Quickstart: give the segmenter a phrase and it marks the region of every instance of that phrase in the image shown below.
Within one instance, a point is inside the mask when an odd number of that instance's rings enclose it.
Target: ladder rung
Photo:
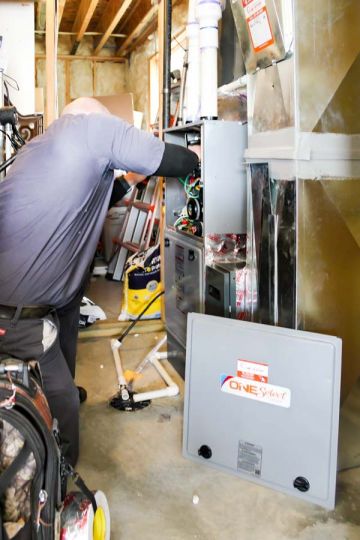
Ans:
[[[154,209],[154,205],[152,204],[141,202],[142,201],[133,202],[131,206],[141,210],[149,211],[153,211]]]
[[[140,250],[140,248],[139,244],[137,244],[130,242],[123,242],[121,243],[122,247],[123,247],[131,251],[136,252]]]

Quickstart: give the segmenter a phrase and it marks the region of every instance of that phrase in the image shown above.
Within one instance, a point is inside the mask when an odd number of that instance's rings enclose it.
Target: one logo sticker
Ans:
[[[289,408],[291,401],[291,391],[287,388],[264,383],[235,376],[227,376],[223,374],[220,377],[221,387],[221,391],[233,395],[263,402],[269,404]]]

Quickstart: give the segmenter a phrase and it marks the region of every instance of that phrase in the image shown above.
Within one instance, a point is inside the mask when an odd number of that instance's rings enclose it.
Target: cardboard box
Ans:
[[[133,93],[125,93],[123,94],[114,95],[108,96],[94,96],[95,98],[108,108],[111,113],[132,124],[134,123],[133,104]]]

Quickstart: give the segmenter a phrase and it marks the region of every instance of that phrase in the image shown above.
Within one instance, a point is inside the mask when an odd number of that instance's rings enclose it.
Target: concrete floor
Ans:
[[[117,391],[116,376],[108,338],[80,340],[78,351],[77,382],[88,389],[88,400],[81,408],[81,455],[78,469],[92,489],[102,489],[106,494],[110,503],[112,540],[132,540],[138,537],[147,540],[360,540],[360,467],[338,473],[337,504],[335,511],[328,512],[318,507],[197,464],[183,458],[181,453],[183,396],[183,380],[172,371],[181,389],[181,396],[174,398],[158,399],[147,409],[133,413],[119,412],[107,406],[108,399]],[[360,464],[360,383],[349,397],[341,413],[339,469]],[[117,283],[95,278],[86,294],[104,309],[110,318],[115,318],[119,313],[121,286]],[[122,357],[126,368],[133,369],[161,335],[144,334],[126,337],[122,350]],[[158,381],[150,367],[137,384],[152,388]],[[193,495],[200,497],[197,505],[193,504]]]

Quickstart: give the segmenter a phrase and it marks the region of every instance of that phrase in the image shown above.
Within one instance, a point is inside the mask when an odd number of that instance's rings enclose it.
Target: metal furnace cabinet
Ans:
[[[239,122],[206,120],[199,123],[187,125],[167,130],[165,134],[165,142],[177,144],[191,148],[194,143],[201,146],[201,170],[193,176],[185,179],[167,178],[165,190],[166,217],[165,230],[165,288],[166,328],[169,335],[169,342],[175,344],[173,354],[178,348],[180,357],[183,358],[186,344],[186,319],[189,312],[205,313],[206,267],[214,263],[214,252],[216,258],[216,242],[226,237],[235,239],[246,234],[247,216],[246,174],[243,157],[247,142],[247,126]],[[235,255],[227,253],[220,262],[226,262]]]

